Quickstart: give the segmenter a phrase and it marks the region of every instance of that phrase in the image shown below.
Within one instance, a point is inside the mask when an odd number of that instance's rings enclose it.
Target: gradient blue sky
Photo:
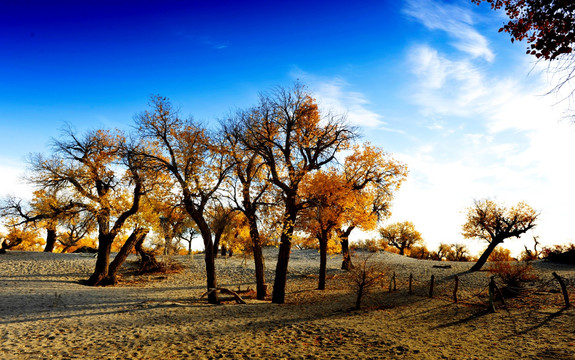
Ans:
[[[463,241],[460,234],[465,208],[475,199],[487,197],[510,204],[523,199],[543,213],[536,233],[546,245],[573,240],[574,196],[572,160],[575,156],[575,128],[564,119],[568,102],[558,102],[557,95],[543,96],[555,81],[545,66],[525,54],[525,44],[511,44],[507,35],[497,31],[506,18],[484,6],[478,7],[469,0],[414,0],[345,2],[303,1],[278,2],[166,1],[2,1],[0,11],[0,193],[24,196],[30,191],[20,181],[27,153],[49,151],[49,142],[67,122],[80,131],[90,128],[129,128],[136,113],[146,109],[148,96],[154,93],[169,97],[183,112],[210,123],[234,109],[254,105],[258,92],[299,79],[310,87],[323,108],[347,113],[350,121],[360,127],[365,139],[385,148],[408,165],[411,174],[395,200],[392,221],[412,220],[430,246]],[[522,240],[511,240],[507,247],[521,249]]]

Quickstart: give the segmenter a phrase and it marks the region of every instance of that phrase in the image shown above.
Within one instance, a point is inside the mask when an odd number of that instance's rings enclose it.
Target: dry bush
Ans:
[[[533,267],[528,262],[517,262],[502,261],[498,262],[492,262],[489,266],[489,271],[500,278],[504,286],[501,290],[504,297],[518,297],[522,292],[522,287],[525,282],[533,281],[537,278],[533,271]]]
[[[384,279],[387,271],[381,262],[375,262],[370,254],[362,254],[354,261],[355,265],[353,269],[349,271],[348,275],[349,279],[349,283],[352,290],[356,295],[355,309],[360,309],[362,298],[366,295]]]
[[[551,247],[544,247],[542,251],[544,260],[545,259],[552,262],[575,265],[575,244],[571,244],[559,245],[555,245]]]
[[[415,246],[410,249],[408,256],[413,258],[420,259],[428,259],[432,256],[426,246],[422,245],[424,246]]]
[[[378,251],[382,248],[378,245],[378,241],[377,241],[373,239],[368,239],[364,240],[361,240],[350,244],[350,249],[353,250],[365,250],[373,253]]]
[[[487,261],[494,262],[502,262],[515,260],[511,257],[511,253],[510,250],[499,246],[495,248],[489,256]]]

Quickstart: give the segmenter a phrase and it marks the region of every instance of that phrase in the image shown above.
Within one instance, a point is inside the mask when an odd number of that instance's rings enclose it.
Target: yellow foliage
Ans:
[[[514,260],[511,256],[511,251],[508,249],[500,247],[496,247],[489,256],[487,261],[496,262],[508,261],[512,261]]]
[[[35,251],[41,251],[45,243],[44,239],[38,236],[38,232],[34,229],[17,226],[18,227],[10,227],[9,230],[4,239],[5,245],[12,250]]]

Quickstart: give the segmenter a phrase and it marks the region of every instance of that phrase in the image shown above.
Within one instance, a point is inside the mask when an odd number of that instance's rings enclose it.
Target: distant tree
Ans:
[[[7,249],[14,250],[38,251],[44,245],[44,241],[38,236],[38,232],[36,228],[27,224],[19,224],[18,220],[8,217],[4,219],[4,223],[7,227],[8,231],[6,235],[0,236],[0,253],[5,253]]]
[[[409,253],[409,257],[410,257],[418,259],[429,259],[431,256],[430,252],[425,245],[419,245],[417,246],[413,246],[410,251]]]
[[[354,130],[347,125],[344,117],[321,113],[315,101],[302,85],[296,84],[292,89],[276,88],[273,92],[261,96],[259,105],[251,111],[251,116],[242,119],[242,128],[246,131],[241,140],[246,149],[258,154],[266,165],[270,174],[271,182],[281,193],[282,203],[284,207],[281,222],[281,233],[272,298],[273,303],[284,303],[291,242],[298,214],[304,206],[298,194],[301,183],[308,174],[330,163],[339,151],[347,148],[351,140],[356,136]]]
[[[458,261],[468,261],[469,257],[469,250],[467,246],[465,244],[455,243],[456,244],[452,244],[452,248],[453,258],[449,260]]]
[[[206,212],[209,224],[214,235],[214,248],[213,252],[215,257],[217,257],[217,253],[220,245],[221,245],[221,238],[230,223],[230,221],[234,214],[234,210],[231,206],[225,205],[218,200],[211,205]],[[223,255],[226,253],[225,244],[223,247]]]
[[[80,217],[81,209],[77,209],[72,202],[58,189],[43,188],[38,190],[34,191],[33,198],[29,203],[12,195],[3,200],[0,206],[0,215],[9,217],[15,221],[12,226],[17,226],[25,224],[28,227],[34,227],[38,229],[44,229],[46,233],[44,252],[52,252],[56,245],[58,238],[58,227],[64,224],[70,225],[78,223]]]
[[[437,251],[432,252],[430,255],[433,260],[437,260],[439,261],[444,260],[448,260],[451,256],[452,258],[452,250],[453,252],[451,245],[450,245],[446,243],[441,243],[438,247]]]
[[[381,239],[389,245],[398,249],[400,255],[404,255],[406,250],[410,249],[415,245],[420,245],[424,243],[421,234],[415,228],[414,223],[407,221],[403,221],[379,228]]]
[[[495,248],[488,258],[488,261],[492,262],[511,261],[513,260],[510,249],[499,247]]]
[[[519,238],[524,233],[534,228],[539,214],[524,202],[520,202],[513,207],[509,208],[496,204],[493,200],[483,200],[475,201],[473,206],[468,209],[467,221],[463,226],[463,230],[462,235],[466,238],[477,238],[488,242],[489,244],[476,263],[469,271],[476,271],[480,270],[496,247],[508,238],[515,237]]]

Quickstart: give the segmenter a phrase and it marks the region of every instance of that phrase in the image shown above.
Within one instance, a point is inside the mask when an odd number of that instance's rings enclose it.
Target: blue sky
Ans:
[[[525,54],[525,44],[511,44],[507,35],[497,31],[506,18],[484,6],[478,7],[469,0],[414,0],[346,2],[302,1],[280,2],[164,1],[4,1],[0,6],[0,172],[0,192],[26,196],[28,189],[19,180],[28,153],[49,151],[50,137],[57,137],[65,122],[81,130],[92,128],[130,128],[134,114],[144,110],[151,93],[166,96],[185,113],[210,124],[234,109],[254,105],[259,92],[300,79],[310,87],[323,108],[347,113],[349,121],[359,126],[365,139],[384,148],[409,165],[410,176],[396,197],[391,221],[412,220],[429,244],[464,242],[460,235],[465,209],[476,199],[487,197],[511,204],[523,199],[543,213],[536,234],[547,244],[573,240],[570,224],[575,216],[572,160],[575,154],[575,129],[565,118],[568,102],[559,102],[558,95],[543,96],[556,79],[548,74],[546,65]],[[506,246],[521,249],[522,241],[512,240]]]

